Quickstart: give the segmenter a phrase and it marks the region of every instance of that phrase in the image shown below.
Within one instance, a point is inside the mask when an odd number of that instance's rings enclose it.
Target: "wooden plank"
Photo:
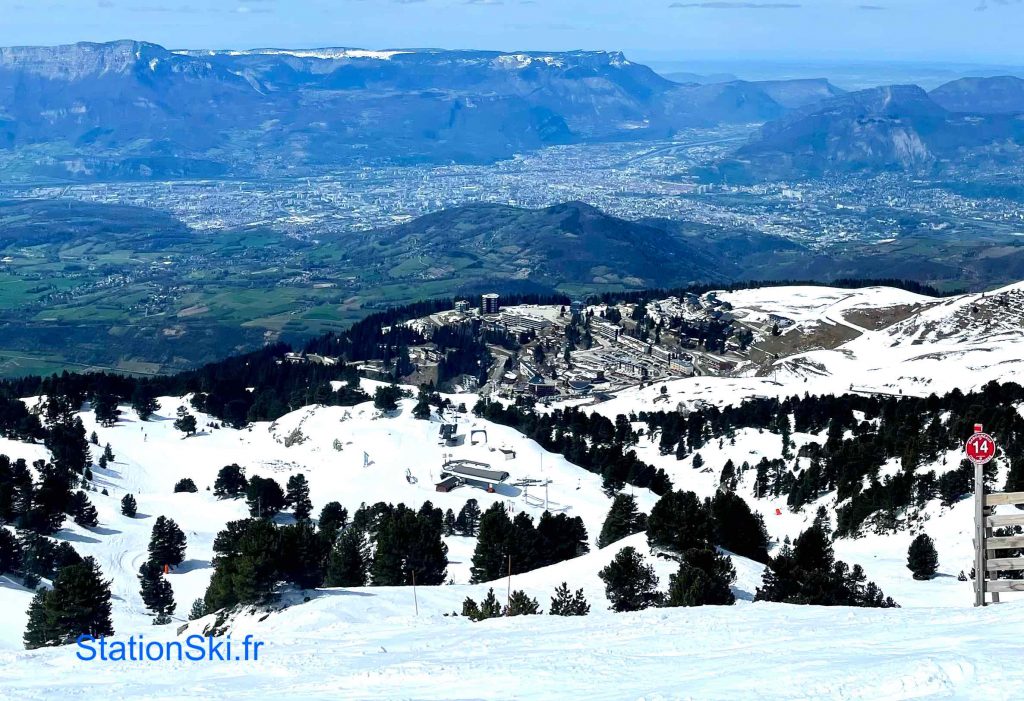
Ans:
[[[986,569],[989,571],[1017,571],[1024,570],[1024,557],[1017,557],[1013,558],[990,558],[986,560]]]
[[[993,581],[986,581],[985,586],[987,592],[1024,592],[1024,580],[997,580]]]
[[[1024,526],[1024,513],[1015,515],[997,515],[986,517],[986,527],[993,528],[1015,526]]]
[[[1024,492],[1006,492],[1002,493],[985,494],[985,506],[1009,505],[1024,504]]]
[[[994,537],[985,539],[985,547],[987,550],[1008,549],[1019,549],[1024,548],[1024,536],[1009,536],[1007,537]]]

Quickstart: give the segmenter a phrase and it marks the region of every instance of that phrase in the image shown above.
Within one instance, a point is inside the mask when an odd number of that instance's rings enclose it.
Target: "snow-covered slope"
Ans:
[[[232,463],[281,483],[300,471],[309,479],[315,515],[326,502],[338,500],[352,512],[364,503],[401,502],[417,508],[425,501],[457,512],[470,496],[485,508],[496,500],[539,517],[545,507],[584,519],[594,551],[583,557],[486,585],[467,585],[474,539],[448,537],[450,586],[408,588],[333,589],[286,597],[292,605],[282,611],[242,613],[231,620],[232,636],[254,635],[268,642],[266,657],[253,664],[153,663],[125,666],[80,663],[71,648],[25,652],[20,643],[31,593],[11,579],[0,578],[0,699],[47,699],[100,687],[115,698],[265,698],[284,689],[307,698],[723,698],[1010,698],[1006,690],[1024,688],[1024,674],[997,663],[1024,623],[1024,601],[974,611],[970,584],[955,577],[971,567],[971,503],[942,508],[935,499],[922,512],[924,528],[937,544],[940,576],[915,582],[905,564],[913,530],[835,542],[836,557],[863,566],[867,575],[904,608],[886,611],[813,608],[751,602],[764,567],[734,556],[736,607],[655,610],[634,614],[611,614],[598,573],[624,545],[636,547],[654,566],[664,589],[677,565],[651,555],[642,532],[601,551],[594,544],[611,501],[602,491],[600,478],[545,450],[512,429],[460,413],[458,446],[438,444],[439,417],[423,422],[412,417],[413,400],[404,400],[395,415],[383,416],[368,403],[354,407],[307,407],[244,430],[213,428],[211,418],[198,413],[200,435],[183,440],[172,424],[175,411],[188,398],[163,397],[157,418],[143,423],[127,407],[115,428],[97,427],[91,410],[80,413],[87,429],[111,444],[117,459],[105,469],[94,468],[96,486],[110,494],[89,493],[99,513],[100,527],[88,529],[69,524],[55,536],[96,559],[113,588],[115,629],[120,638],[170,639],[210,580],[213,538],[226,522],[247,516],[244,501],[217,500],[209,490],[220,467]],[[771,374],[729,378],[697,377],[623,391],[609,401],[586,407],[608,416],[696,403],[736,404],[748,397],[855,391],[915,394],[977,387],[991,379],[1012,380],[1024,351],[1020,321],[1013,310],[1024,302],[1024,285],[993,293],[938,300],[891,289],[774,288],[722,294],[750,320],[766,321],[770,313],[795,321],[789,335],[840,325],[855,337],[831,349],[804,351],[778,360]],[[660,455],[657,436],[642,436],[636,448],[639,459],[666,470],[676,487],[711,497],[718,487],[722,465],[780,457],[780,436],[748,429],[701,449],[705,467],[693,469],[693,456]],[[174,626],[153,627],[140,599],[136,574],[145,557],[153,521],[161,514],[177,520],[189,539],[185,563],[168,576],[178,604]],[[451,615],[468,595],[479,601],[493,585],[500,600],[509,587],[524,590],[547,610],[554,588],[562,582],[583,590],[593,609],[587,618],[530,617],[474,623]],[[741,476],[736,490],[764,519],[773,540],[795,536],[809,525],[819,504],[836,507],[831,494],[792,514],[784,499],[753,499],[752,473]],[[467,486],[445,494],[434,490],[447,457],[481,461],[512,475],[493,495]],[[1,440],[0,453],[30,460],[47,456],[44,447]],[[132,520],[119,514],[123,494],[135,494],[140,514]],[[185,476],[197,482],[199,493],[173,493],[173,484]],[[954,451],[940,464],[921,466],[941,474],[960,460]],[[649,512],[657,497],[634,488],[641,509]],[[795,450],[823,436],[794,433]],[[549,481],[546,489],[512,484],[526,478]],[[471,408],[477,397],[466,393],[450,398]]]

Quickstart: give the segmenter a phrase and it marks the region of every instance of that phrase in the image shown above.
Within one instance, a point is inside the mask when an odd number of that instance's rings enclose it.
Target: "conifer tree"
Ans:
[[[173,425],[175,429],[182,432],[186,438],[196,434],[197,430],[197,422],[195,416],[192,415],[186,412],[185,414],[180,416],[174,421]]]
[[[581,616],[586,615],[590,612],[590,607],[584,596],[583,589],[579,589],[573,594],[570,593],[567,583],[563,582],[555,591],[555,595],[551,600],[551,605],[549,611],[549,615],[568,616]]]
[[[98,565],[90,556],[78,564],[69,565],[61,569],[50,591],[37,593],[29,608],[29,619],[24,639],[27,649],[70,643],[83,633],[96,637],[113,635],[109,582],[103,580]]]
[[[510,593],[509,601],[503,611],[503,616],[536,615],[541,613],[537,600],[530,597],[522,590],[516,590]]]
[[[730,558],[710,549],[691,549],[685,553],[678,572],[670,576],[667,605],[674,606],[732,605],[736,600],[729,587],[736,580],[736,573]]]
[[[431,416],[431,408],[428,399],[428,395],[426,395],[421,392],[417,402],[413,409],[413,417],[419,420],[429,420]]]
[[[196,620],[205,616],[206,614],[205,604],[202,598],[198,598],[193,601],[189,615],[189,620],[192,621]]]
[[[53,612],[47,608],[48,590],[40,588],[36,592],[29,605],[27,626],[23,638],[26,649],[35,649],[46,646],[60,646],[62,637],[57,625]]]
[[[320,531],[329,543],[333,543],[336,539],[338,532],[345,528],[348,522],[348,512],[338,501],[331,501],[324,505],[320,513],[318,520],[318,526]]]
[[[635,497],[631,494],[619,493],[613,501],[598,538],[597,544],[599,548],[603,548],[628,536],[645,530],[647,526],[647,517],[638,510]]]
[[[502,615],[502,608],[495,595],[493,588],[490,588],[487,595],[478,606],[473,599],[467,597],[463,605],[462,615],[475,622],[498,617]]]
[[[303,521],[308,520],[312,511],[312,504],[310,498],[310,490],[308,482],[303,474],[297,474],[289,477],[286,487],[287,489],[285,499],[285,503],[293,508],[295,518],[299,521]]]
[[[214,540],[214,572],[204,598],[205,611],[210,612],[238,604],[262,604],[272,599],[274,586],[281,578],[281,539],[279,530],[271,521],[264,519],[248,519],[228,523]]]
[[[198,489],[194,482],[191,478],[183,478],[175,484],[174,489],[173,488],[174,493],[197,493]]]
[[[148,560],[141,565],[138,576],[140,583],[140,594],[146,607],[156,615],[159,620],[167,618],[173,613],[176,607],[173,596],[173,591],[169,582],[164,578],[162,567]]]
[[[236,464],[231,464],[221,468],[214,483],[213,495],[221,499],[228,498],[235,498],[242,495],[245,491],[248,484],[243,468]]]
[[[328,551],[328,545],[317,533],[308,520],[302,520],[279,529],[279,547],[278,564],[282,578],[305,590],[322,585],[324,578],[324,567]]]
[[[326,569],[324,586],[331,587],[361,587],[367,584],[367,565],[364,553],[365,549],[364,534],[356,528],[345,528],[338,536],[330,553]]]
[[[714,542],[728,551],[762,563],[767,563],[769,537],[762,516],[752,512],[745,500],[737,494],[730,492],[718,492],[711,501],[710,505],[713,522]]]
[[[932,540],[927,534],[921,532],[913,541],[909,547],[908,554],[908,568],[912,571],[914,579],[919,580],[931,579],[936,573],[938,566],[938,556]]]
[[[272,517],[281,511],[285,504],[285,496],[279,484],[272,478],[263,478],[255,475],[249,479],[246,491],[246,501],[249,508],[250,515],[257,518]]]
[[[105,394],[97,395],[93,400],[93,407],[96,420],[101,426],[110,427],[116,425],[119,416],[121,412],[118,408],[117,399],[114,395]]]
[[[713,536],[713,528],[709,505],[701,502],[692,491],[675,491],[664,494],[654,506],[648,519],[647,535],[651,547],[662,548],[681,553],[692,548],[706,548]]]
[[[606,594],[611,604],[610,609],[617,612],[641,610],[660,603],[661,597],[657,591],[658,579],[652,566],[646,565],[634,547],[624,547],[618,552],[613,560],[599,572],[600,578],[605,582]]]
[[[148,421],[159,408],[155,395],[148,385],[141,383],[137,383],[134,389],[131,398],[131,406],[141,421]]]
[[[137,504],[133,494],[126,494],[121,501],[121,513],[130,518],[134,518],[137,513]]]
[[[472,583],[488,582],[509,573],[509,546],[513,525],[503,504],[499,502],[494,504],[485,511],[480,520],[478,540],[472,557],[471,578]]]
[[[445,514],[444,521],[444,536],[452,536],[456,530],[456,517],[452,509],[448,508]]]
[[[10,572],[14,572],[21,566],[22,560],[22,547],[10,530],[0,527],[0,575]]]
[[[174,520],[159,515],[153,527],[149,549],[149,561],[156,565],[162,570],[164,566],[173,567],[183,562],[186,548],[186,537]]]
[[[85,527],[96,527],[98,524],[98,518],[97,511],[83,491],[78,491],[72,497],[70,509],[76,524]]]
[[[462,536],[476,536],[478,532],[481,516],[481,510],[476,499],[470,498],[461,509],[456,519],[456,529]]]

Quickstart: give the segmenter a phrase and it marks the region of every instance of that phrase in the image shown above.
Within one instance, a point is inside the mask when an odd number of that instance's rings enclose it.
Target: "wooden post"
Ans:
[[[974,579],[975,595],[975,606],[986,606],[985,586],[986,580],[986,534],[984,484],[984,469],[982,463],[975,463],[975,546],[976,550],[975,557],[975,575]]]
[[[412,581],[412,585],[414,597],[415,615],[418,616],[418,601],[416,591],[415,574],[415,570],[411,568]]]

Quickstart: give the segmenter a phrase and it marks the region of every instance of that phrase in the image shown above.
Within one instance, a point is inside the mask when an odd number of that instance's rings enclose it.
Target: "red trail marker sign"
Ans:
[[[988,462],[994,457],[995,451],[995,442],[991,435],[983,432],[981,424],[976,424],[974,433],[966,442],[965,447],[965,451],[969,460],[973,463],[983,465]]]

